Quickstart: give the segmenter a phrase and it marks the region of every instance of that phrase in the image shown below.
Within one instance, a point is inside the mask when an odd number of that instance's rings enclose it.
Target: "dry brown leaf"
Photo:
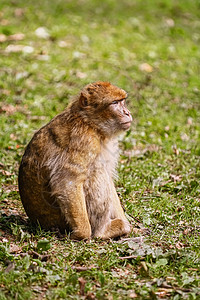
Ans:
[[[193,120],[190,116],[187,121],[188,126],[189,125],[192,125],[193,124]]]
[[[171,180],[172,178],[174,182],[178,182],[176,181],[180,182],[182,180],[182,176],[178,175],[170,174]]]
[[[15,174],[9,172],[9,171],[4,170],[0,170],[0,174],[1,173],[5,176],[10,176]]]
[[[36,29],[35,32],[36,36],[43,39],[48,39],[50,36],[48,31],[47,28],[43,27],[40,27]]]
[[[180,152],[178,148],[175,146],[174,145],[173,150],[174,154],[178,156]]]
[[[18,33],[8,36],[8,40],[13,41],[19,41],[24,39],[25,35],[22,33]]]
[[[150,73],[153,71],[153,67],[147,63],[142,63],[139,67],[140,70],[145,72]]]
[[[177,249],[181,249],[185,247],[184,246],[181,242],[177,242],[175,246]]]
[[[22,247],[19,246],[15,244],[11,243],[10,246],[10,253],[20,253],[22,251]]]
[[[170,293],[174,290],[171,289],[159,288],[157,292],[155,294],[161,298],[168,296],[170,296]]]
[[[20,44],[16,45],[11,44],[7,46],[5,50],[6,53],[12,53],[23,52],[27,54],[29,54],[33,52],[34,50],[34,48],[30,46],[18,45]]]
[[[15,17],[22,17],[24,14],[24,9],[20,8],[16,8],[14,12]]]
[[[79,78],[81,78],[82,79],[87,77],[87,74],[79,71],[76,72],[76,77]]]
[[[7,40],[7,36],[3,34],[0,34],[0,43],[2,43],[6,41]]]
[[[10,91],[6,89],[2,89],[1,91],[2,95],[6,95],[6,96],[10,95]]]
[[[134,156],[139,156],[143,155],[147,152],[153,153],[151,152],[157,152],[162,149],[161,147],[155,144],[150,144],[145,146],[143,145],[137,145],[132,148],[132,149],[124,151],[125,155],[129,157],[130,158]]]
[[[0,21],[0,25],[5,26],[9,24],[9,21],[7,19],[3,19]]]
[[[72,269],[77,271],[78,272],[90,270],[94,268],[98,268],[94,265],[90,265],[92,266],[72,266]]]
[[[6,53],[14,53],[22,51],[24,47],[24,45],[15,45],[11,44],[7,46],[5,50]]]
[[[15,111],[16,113],[17,108],[14,106],[10,104],[3,104],[0,108],[0,114],[2,112],[6,112],[7,115],[12,115]]]
[[[138,297],[134,290],[129,290],[129,295],[128,293],[129,298],[133,299]]]
[[[15,141],[17,138],[15,134],[11,133],[10,135],[10,139]]]
[[[61,48],[65,48],[69,46],[69,44],[65,41],[62,40],[58,42],[58,46]]]
[[[167,26],[171,28],[175,26],[175,24],[174,20],[170,18],[171,19],[166,19],[166,22]]]

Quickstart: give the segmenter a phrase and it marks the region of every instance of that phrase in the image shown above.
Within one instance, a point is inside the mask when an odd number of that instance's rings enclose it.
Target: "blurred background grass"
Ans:
[[[190,288],[183,297],[194,295],[198,296],[199,278],[195,268],[199,261],[199,229],[200,129],[200,2],[196,0],[176,1],[165,0],[155,1],[126,0],[120,1],[107,0],[101,1],[74,0],[42,1],[1,0],[0,5],[0,157],[1,206],[2,212],[8,214],[22,214],[23,210],[20,204],[17,188],[18,165],[26,145],[36,130],[65,108],[70,98],[78,92],[85,84],[98,80],[109,81],[123,88],[129,93],[128,104],[134,119],[132,128],[121,140],[122,153],[119,166],[118,193],[127,212],[133,219],[150,229],[149,241],[152,247],[159,245],[165,252],[175,248],[177,252],[183,250],[184,255],[176,256],[164,267],[154,264],[148,256],[146,260],[151,278],[158,277],[175,276],[177,286],[183,286],[189,282]],[[146,287],[143,274],[137,271],[137,261],[132,266],[138,277],[138,285],[131,280],[132,273],[128,274],[128,279],[116,279],[115,285],[111,278],[114,257],[107,260],[106,250],[101,262],[96,262],[96,255],[92,254],[90,263],[100,263],[105,282],[97,290],[101,298],[111,293],[109,285],[113,285],[113,294],[124,287],[124,297],[128,297],[127,291],[133,287],[141,297],[152,297],[159,286]],[[73,259],[64,257],[63,264],[68,260],[68,264],[72,265],[80,260],[79,250],[91,252],[93,248],[101,248],[101,244],[91,245],[74,244],[67,241],[66,246]],[[7,292],[13,288],[9,278],[3,271],[2,279]],[[90,270],[87,277],[91,285],[101,276]],[[58,242],[54,236],[52,243],[61,256],[63,244],[56,246]],[[76,278],[76,285],[68,283],[72,295],[76,295],[78,282]],[[16,280],[27,283],[26,278],[33,278],[25,273]],[[117,257],[119,250],[112,244],[103,246],[113,248],[113,255]],[[175,299],[180,299],[175,288],[172,288]],[[129,255],[133,249],[123,249],[125,255]],[[123,268],[117,259],[117,268]],[[53,272],[61,274],[56,266]],[[48,279],[44,274],[43,281],[48,283]],[[24,294],[18,286],[19,296]],[[59,284],[64,289],[66,281]],[[34,235],[32,240],[37,240],[38,236]],[[40,237],[45,236],[44,232],[40,232]],[[20,257],[16,269],[21,262]],[[6,223],[8,229],[12,226]],[[16,236],[10,235],[11,240]],[[119,280],[124,280],[122,285]]]

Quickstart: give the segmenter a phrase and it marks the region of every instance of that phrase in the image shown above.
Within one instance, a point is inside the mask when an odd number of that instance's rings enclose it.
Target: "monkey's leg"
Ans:
[[[87,239],[91,237],[91,228],[86,207],[85,196],[84,197],[83,187],[82,183],[76,183],[69,181],[64,184],[65,188],[63,192],[59,191],[57,195],[58,202],[63,216],[67,224],[70,228],[72,232],[71,237],[73,239]],[[61,186],[63,188],[63,181]]]
[[[129,234],[131,231],[131,226],[125,215],[119,199],[113,183],[111,187],[112,192],[112,196],[111,203],[112,201],[110,214],[111,218],[109,220],[107,225],[103,228],[103,232],[101,232],[98,236],[104,239],[107,239],[116,237]]]

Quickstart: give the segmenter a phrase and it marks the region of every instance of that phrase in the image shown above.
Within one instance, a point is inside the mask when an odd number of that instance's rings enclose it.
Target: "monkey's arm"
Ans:
[[[67,182],[66,185],[66,194],[67,198],[65,202],[61,203],[65,206],[63,208],[64,216],[67,222],[70,226],[72,230],[71,238],[78,239],[86,239],[91,237],[91,228],[88,217],[86,206],[85,198],[83,190],[83,182],[79,183],[75,186],[71,187],[69,182]]]
[[[80,155],[78,160],[74,155],[70,159],[70,161],[65,162],[65,166],[62,168],[57,168],[57,170],[52,176],[50,181],[51,189],[55,198],[59,205],[65,221],[67,225],[70,229],[72,233],[71,237],[75,239],[85,239],[91,237],[91,227],[89,221],[86,207],[85,196],[83,190],[83,184],[86,178],[85,173],[85,166],[80,162],[82,161]],[[73,162],[72,159],[79,162],[78,164]]]

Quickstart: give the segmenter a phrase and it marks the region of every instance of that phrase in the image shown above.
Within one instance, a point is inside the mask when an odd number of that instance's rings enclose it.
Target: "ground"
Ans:
[[[10,1],[2,0],[0,4],[0,72],[0,181],[1,205],[0,238],[0,299],[163,299],[200,299],[200,258],[199,254],[200,240],[199,232],[200,228],[200,91],[199,77],[200,73],[200,2],[194,0],[178,1],[161,0],[157,1],[108,0],[102,1],[77,0],[41,1],[40,3],[28,0]],[[105,242],[97,239],[85,242],[75,242],[57,232],[46,232],[39,228],[32,227],[21,205],[17,183],[18,169],[25,147],[35,131],[64,109],[72,96],[86,84],[97,80],[105,80],[121,87],[129,93],[128,104],[134,119],[133,126],[125,135],[120,137],[121,154],[119,164],[119,177],[116,183],[117,190],[127,215],[135,229],[129,237]]]

